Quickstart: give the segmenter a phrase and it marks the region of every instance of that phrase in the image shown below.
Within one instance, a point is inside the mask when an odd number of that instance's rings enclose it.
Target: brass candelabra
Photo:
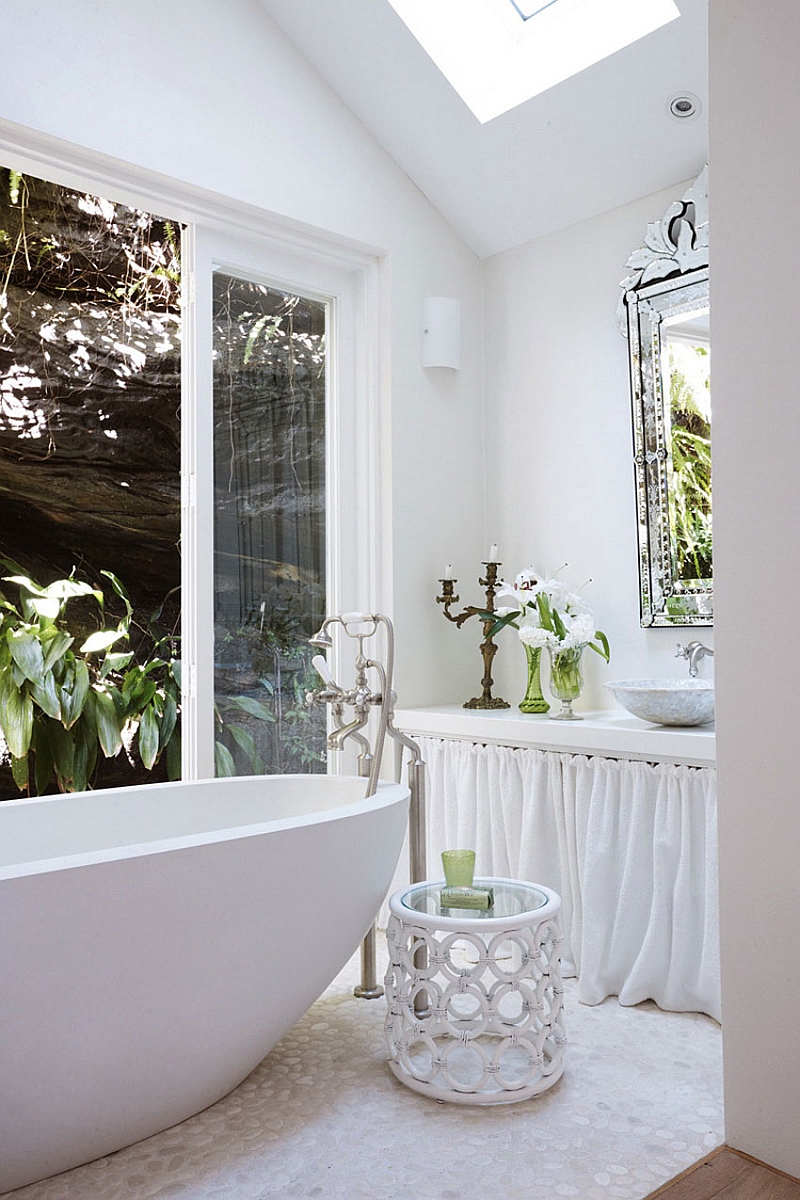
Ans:
[[[486,603],[483,607],[467,606],[458,614],[450,613],[451,606],[460,602],[460,597],[454,593],[456,580],[452,578],[444,578],[439,580],[442,586],[442,593],[436,597],[437,603],[442,604],[445,617],[459,628],[472,616],[479,616],[482,620],[484,638],[480,646],[484,667],[481,695],[465,702],[463,707],[469,709],[502,709],[509,708],[510,704],[501,698],[492,696],[493,679],[491,672],[492,662],[498,649],[489,633],[495,621],[495,595],[497,591],[497,571],[501,563],[494,561],[483,562],[486,572],[485,578],[479,578],[479,584],[486,589]]]

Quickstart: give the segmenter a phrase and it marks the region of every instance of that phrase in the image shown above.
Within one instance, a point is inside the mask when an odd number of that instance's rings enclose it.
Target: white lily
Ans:
[[[517,629],[520,641],[533,648],[548,648],[559,651],[588,646],[608,660],[608,644],[604,634],[595,629],[593,614],[580,594],[572,590],[557,578],[557,573],[543,573],[532,567],[527,567],[516,575],[513,584],[501,579],[495,595],[499,598],[513,600],[515,607],[504,606],[496,608],[495,615],[504,623]]]

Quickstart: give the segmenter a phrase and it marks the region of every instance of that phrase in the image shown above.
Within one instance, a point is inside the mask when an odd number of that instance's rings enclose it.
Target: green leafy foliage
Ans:
[[[313,653],[300,626],[302,616],[289,605],[276,605],[266,613],[263,627],[259,621],[226,633],[218,630],[224,648],[228,645],[248,663],[247,675],[254,678],[248,693],[225,694],[218,688],[215,709],[216,738],[215,768],[218,776],[258,773],[314,773],[325,769],[327,759],[324,714],[320,708],[310,709],[306,703],[306,694],[318,685],[318,678],[311,664]]]
[[[693,346],[680,361],[676,356],[674,347],[670,347],[670,401],[671,423],[669,510],[670,533],[674,556],[674,575],[679,580],[708,580],[713,574],[711,426],[708,415],[708,392],[710,385],[707,346]],[[688,372],[688,367],[697,363],[696,369]]]
[[[150,771],[164,754],[170,779],[180,777],[180,662],[174,655],[174,639],[157,627],[157,612],[146,626],[137,624],[125,585],[109,571],[102,572],[124,610],[120,619],[108,618],[105,591],[73,578],[58,580],[44,588],[7,560],[0,560],[13,573],[2,577],[6,590],[0,592],[0,729],[10,754],[13,781],[21,794],[41,794],[55,784],[62,793],[91,788],[100,755],[110,759],[124,751],[130,759],[135,747],[145,768]],[[6,595],[10,583],[19,592],[16,605]],[[140,636],[132,649],[132,625]],[[99,627],[88,633],[87,618]],[[75,602],[80,600],[84,607],[76,613]]]

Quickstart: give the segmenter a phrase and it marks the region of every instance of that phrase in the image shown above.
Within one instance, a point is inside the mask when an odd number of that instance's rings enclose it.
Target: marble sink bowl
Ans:
[[[610,682],[605,684],[620,704],[633,715],[656,724],[675,726],[692,726],[706,723],[714,719],[714,684],[712,680],[690,678],[677,680],[631,680]]]

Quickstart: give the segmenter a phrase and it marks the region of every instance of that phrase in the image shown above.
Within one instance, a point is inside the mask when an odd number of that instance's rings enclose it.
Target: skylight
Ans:
[[[523,20],[527,20],[534,16],[539,12],[557,2],[559,0],[526,0],[508,0],[508,2]]]
[[[680,16],[674,0],[436,0],[389,0],[390,4],[481,123],[486,122],[576,74]]]

